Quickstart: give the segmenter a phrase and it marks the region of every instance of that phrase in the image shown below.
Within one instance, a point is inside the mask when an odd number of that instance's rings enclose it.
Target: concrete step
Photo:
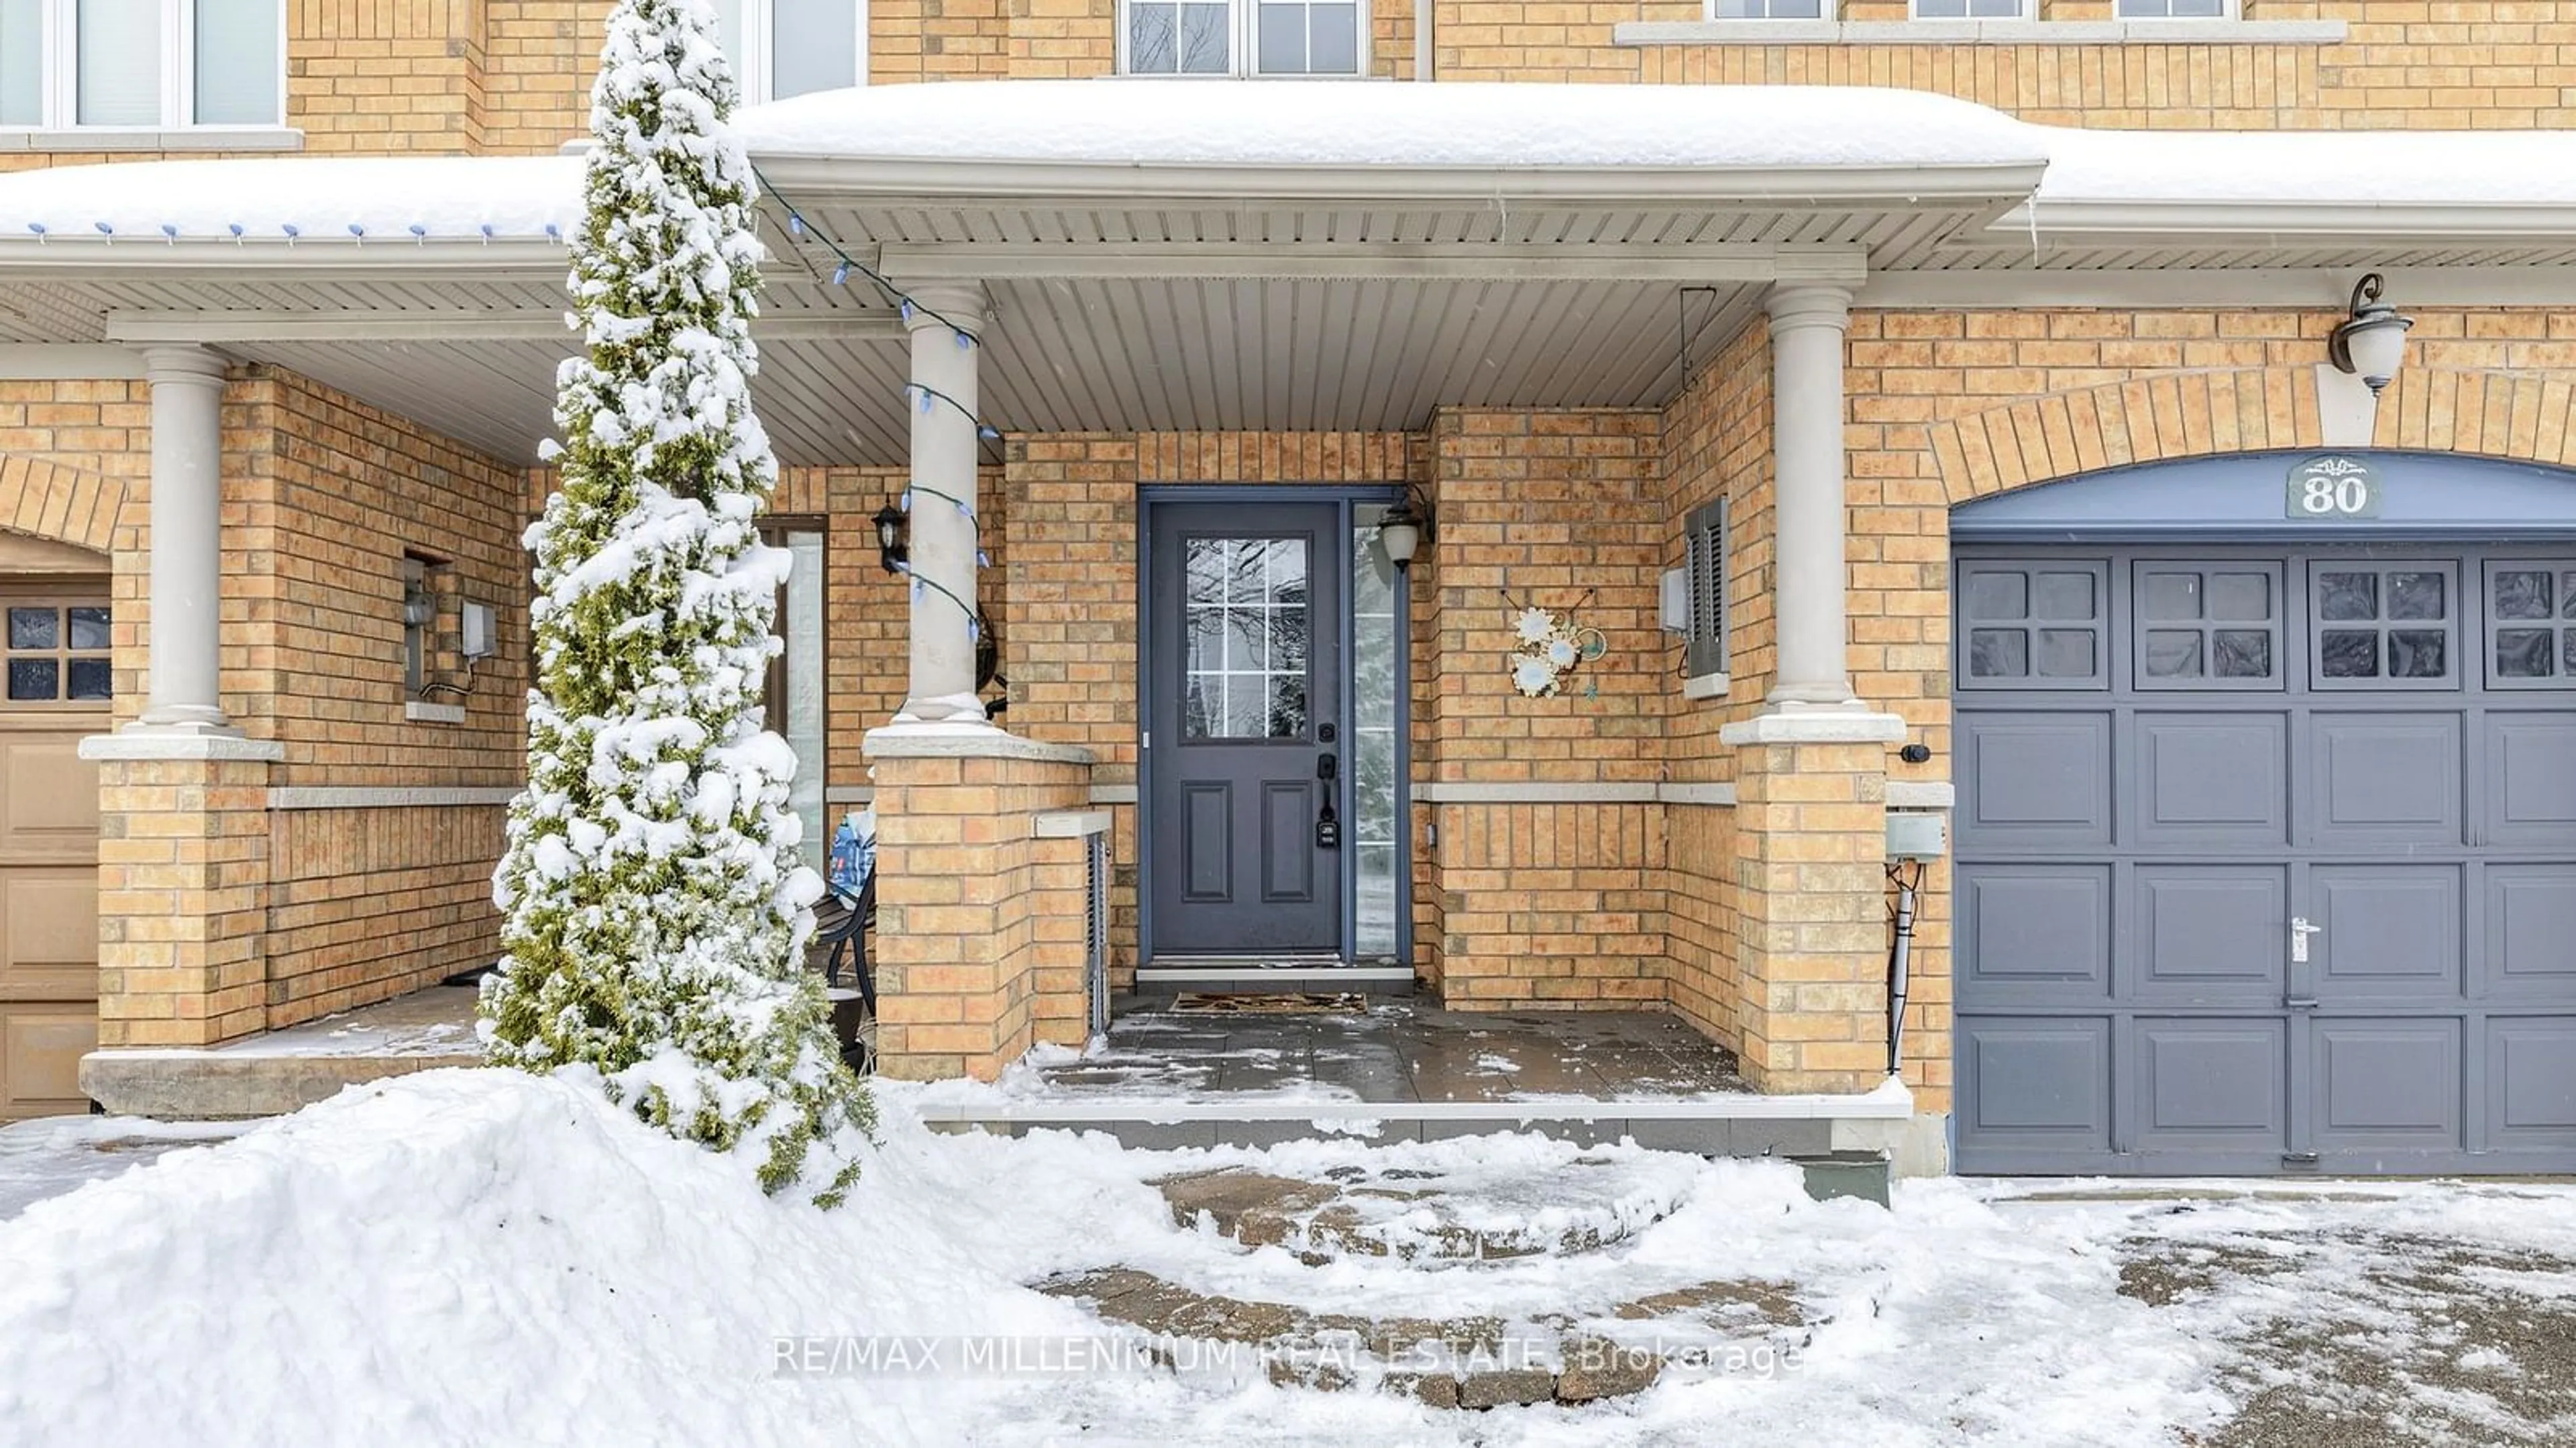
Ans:
[[[1577,1156],[1568,1170],[1548,1181],[1544,1193],[1495,1199],[1487,1182],[1461,1182],[1448,1172],[1413,1168],[1342,1166],[1309,1180],[1235,1168],[1178,1174],[1156,1181],[1178,1225],[1209,1229],[1246,1247],[1278,1246],[1311,1267],[1352,1256],[1430,1263],[1487,1262],[1589,1253],[1621,1241],[1679,1209],[1689,1187],[1686,1180],[1641,1181],[1604,1156]]]
[[[107,1113],[173,1120],[217,1120],[281,1115],[327,1098],[354,1084],[430,1069],[481,1066],[483,1058],[474,1030],[476,992],[471,987],[439,986],[351,1012],[212,1048],[147,1047],[101,1049],[82,1058],[80,1088]]]

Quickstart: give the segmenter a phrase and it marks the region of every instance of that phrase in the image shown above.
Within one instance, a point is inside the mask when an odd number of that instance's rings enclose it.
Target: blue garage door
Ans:
[[[1956,1023],[1959,1170],[2000,1174],[2576,1172],[2576,545],[2373,541],[2363,544],[1959,545],[1954,575],[1957,730]]]

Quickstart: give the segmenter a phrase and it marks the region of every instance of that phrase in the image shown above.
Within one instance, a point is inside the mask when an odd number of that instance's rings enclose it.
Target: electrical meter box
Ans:
[[[1886,815],[1887,855],[1891,860],[1938,859],[1946,853],[1947,816],[1943,813],[1926,811],[1891,811]]]

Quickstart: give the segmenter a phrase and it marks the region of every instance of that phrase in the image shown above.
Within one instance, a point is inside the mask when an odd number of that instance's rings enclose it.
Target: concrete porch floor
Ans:
[[[285,1114],[334,1095],[349,1085],[422,1070],[482,1064],[475,1032],[475,989],[470,986],[434,986],[383,1002],[212,1048],[160,1047],[110,1049],[91,1052],[80,1064],[80,1088],[108,1114],[179,1120],[220,1120]]]
[[[1717,1156],[1789,1156],[1824,1167],[1845,1160],[1883,1184],[1891,1156],[1900,1156],[1913,1104],[1899,1086],[1848,1096],[1759,1094],[1739,1077],[1733,1055],[1677,1018],[1653,1012],[1462,1012],[1420,1000],[1372,997],[1364,1010],[1224,1013],[1181,1010],[1167,997],[1123,1001],[1105,1038],[1083,1053],[1041,1049],[992,1083],[942,1082],[920,1086],[913,1106],[933,1129],[1018,1135],[1045,1129],[1105,1131],[1134,1148],[1257,1147],[1342,1133],[1385,1143],[1527,1130],[1592,1145],[1630,1139],[1642,1146]]]
[[[1035,1069],[1048,1088],[1066,1100],[1144,1095],[1205,1097],[1322,1096],[1371,1103],[1490,1102],[1668,1098],[1748,1092],[1731,1054],[1675,1018],[1650,1011],[1469,1013],[1419,1001],[1375,998],[1364,1011],[1228,1012],[1182,1010],[1167,997],[1121,1001],[1102,1048],[1075,1060],[1048,1060]]]

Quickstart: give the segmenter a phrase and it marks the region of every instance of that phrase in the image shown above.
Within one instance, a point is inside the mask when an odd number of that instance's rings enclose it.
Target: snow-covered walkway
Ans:
[[[1344,1139],[1251,1151],[1120,1152],[1102,1138],[933,1136],[913,1122],[909,1088],[886,1087],[884,1142],[848,1209],[834,1216],[766,1201],[733,1164],[642,1129],[569,1086],[496,1072],[438,1071],[372,1085],[210,1149],[182,1149],[0,1219],[0,1417],[11,1443],[992,1443],[2056,1444],[2566,1442],[2576,1434],[2576,1189],[2551,1184],[2080,1188],[1943,1181],[1904,1185],[1895,1210],[1807,1200],[1790,1168],[1504,1136],[1379,1148]],[[1183,1301],[1252,1304],[1283,1318],[1491,1319],[1502,1332],[1645,1331],[1677,1364],[1646,1392],[1597,1404],[1457,1412],[1391,1393],[1273,1386],[1258,1370],[1173,1372],[1104,1351],[1151,1330],[1061,1287],[1112,1272]],[[1454,1217],[1539,1224],[1567,1250],[1471,1261],[1246,1247],[1208,1225],[1180,1226],[1158,1180],[1224,1166],[1307,1182],[1422,1183]],[[40,1166],[116,1125],[0,1131],[15,1178],[59,1188]],[[1691,1313],[1715,1299],[1755,1311]]]

